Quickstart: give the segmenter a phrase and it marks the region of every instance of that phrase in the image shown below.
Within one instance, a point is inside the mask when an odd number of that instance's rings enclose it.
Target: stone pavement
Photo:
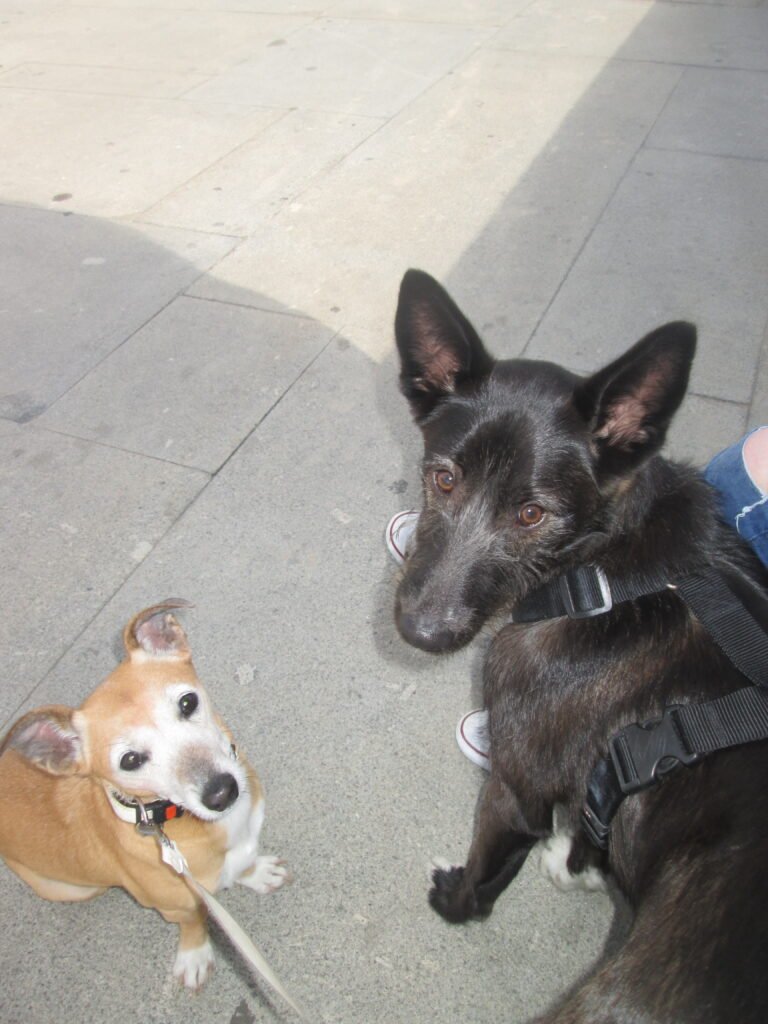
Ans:
[[[271,898],[233,890],[224,897],[287,983],[325,1024],[526,1021],[589,968],[618,925],[608,897],[560,894],[538,876],[533,858],[486,924],[452,930],[427,909],[425,872],[432,856],[463,857],[482,773],[461,758],[452,736],[459,714],[476,701],[481,647],[440,660],[405,647],[392,624],[393,573],[381,540],[390,513],[418,502],[418,439],[397,389],[391,325],[400,275],[417,265],[443,279],[498,354],[554,358],[578,370],[592,369],[665,319],[687,317],[699,323],[700,347],[689,398],[670,439],[674,454],[699,461],[768,415],[768,380],[763,355],[768,302],[768,10],[759,0],[655,3],[647,0],[266,0],[0,0],[0,666],[0,728],[31,705],[79,702],[113,665],[119,629],[132,612],[173,594],[196,603],[185,619],[200,673],[265,780],[269,799],[263,847],[291,862],[297,882]],[[117,891],[87,906],[45,904],[1,868],[0,1019],[5,1024],[79,1024],[90,1021],[229,1024],[287,1019],[220,940],[217,973],[199,996],[177,990],[170,976],[176,931]]]

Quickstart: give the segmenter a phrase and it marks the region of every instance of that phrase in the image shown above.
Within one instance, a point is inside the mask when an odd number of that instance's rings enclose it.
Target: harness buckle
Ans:
[[[602,821],[597,811],[592,805],[589,794],[581,808],[581,825],[590,841],[599,849],[604,850],[608,848],[611,829],[611,823]]]
[[[609,612],[614,604],[609,582],[605,572],[600,566],[588,565],[567,571],[557,579],[557,583],[568,617],[572,619],[585,619]],[[587,587],[594,592],[598,590],[601,603],[597,605],[592,605],[589,595],[585,593]],[[577,588],[576,584],[580,577],[587,584]]]
[[[666,707],[662,718],[644,723],[635,723],[627,726],[611,739],[609,746],[610,754],[620,788],[625,795],[638,792],[651,786],[680,765],[690,766],[701,760],[704,754],[691,751],[684,736],[677,714],[678,705]]]

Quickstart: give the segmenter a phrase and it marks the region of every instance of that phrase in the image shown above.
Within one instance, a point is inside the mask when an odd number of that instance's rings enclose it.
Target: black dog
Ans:
[[[583,619],[559,618],[500,626],[485,661],[484,696],[489,713],[491,773],[480,804],[466,867],[434,872],[430,903],[451,923],[486,916],[537,841],[552,836],[554,805],[565,806],[573,838],[566,870],[574,876],[597,867],[611,872],[634,910],[634,922],[622,946],[541,1021],[640,1024],[766,1024],[768,1016],[768,743],[759,742],[731,749],[670,773],[662,784],[624,799],[613,823],[607,854],[592,845],[578,825],[588,783],[612,736],[627,724],[660,718],[666,706],[709,700],[744,687],[745,681],[675,592],[668,590],[616,604],[605,614]],[[403,390],[424,436],[423,511],[395,604],[398,628],[407,642],[430,652],[451,652],[471,640],[492,615],[509,610],[568,568],[598,563],[612,579],[659,570],[673,578],[715,566],[749,595],[767,580],[760,564],[716,514],[713,494],[697,473],[656,454],[685,392],[695,348],[695,328],[683,322],[661,326],[592,378],[579,377],[553,364],[522,359],[495,361],[448,294],[425,273],[409,271],[402,282],[396,325]]]

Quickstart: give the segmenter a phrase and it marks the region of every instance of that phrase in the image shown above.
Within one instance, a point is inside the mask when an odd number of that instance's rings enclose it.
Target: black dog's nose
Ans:
[[[446,626],[444,622],[422,615],[401,612],[397,617],[397,624],[403,638],[412,645],[420,649],[433,653],[440,653],[454,648],[457,643],[457,635],[453,630]]]
[[[211,811],[221,812],[230,807],[235,801],[239,794],[239,788],[236,779],[230,773],[221,773],[212,777],[207,783],[202,794],[202,804]]]

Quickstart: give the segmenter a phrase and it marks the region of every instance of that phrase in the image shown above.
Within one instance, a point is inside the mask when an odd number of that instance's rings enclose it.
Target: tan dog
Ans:
[[[141,905],[156,908],[167,921],[179,924],[180,940],[173,974],[189,988],[202,986],[214,962],[203,908],[180,876],[162,861],[157,841],[136,831],[143,803],[150,818],[160,823],[182,851],[195,878],[212,892],[239,882],[262,894],[274,891],[286,881],[289,873],[278,858],[257,856],[257,842],[264,815],[263,793],[255,773],[237,752],[228,729],[215,712],[194,670],[186,637],[170,609],[188,606],[187,602],[170,600],[139,613],[126,625],[123,636],[127,657],[77,710],[55,705],[31,711],[14,724],[0,747],[0,854],[11,869],[45,899],[69,901],[87,900],[116,885],[125,888]]]

